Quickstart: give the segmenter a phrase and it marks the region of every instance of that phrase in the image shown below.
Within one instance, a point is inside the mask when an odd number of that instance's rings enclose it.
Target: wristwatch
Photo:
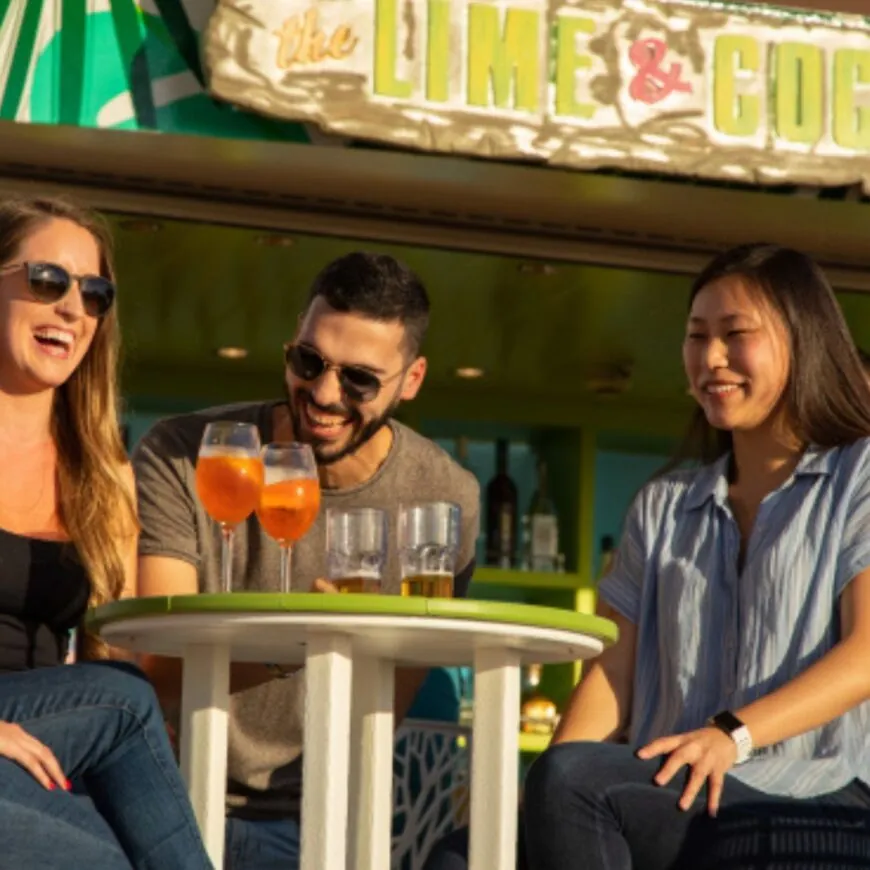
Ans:
[[[710,726],[717,728],[732,739],[737,748],[737,758],[735,763],[739,765],[748,760],[753,750],[753,741],[749,729],[739,718],[729,711],[723,711],[713,716],[709,721]]]
[[[279,679],[288,679],[292,674],[279,665],[274,663],[265,663],[265,667],[272,677]]]

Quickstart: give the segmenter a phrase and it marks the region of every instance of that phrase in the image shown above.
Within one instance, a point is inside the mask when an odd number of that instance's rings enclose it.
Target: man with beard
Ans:
[[[294,339],[285,346],[286,400],[221,407],[161,421],[139,442],[134,454],[141,527],[138,586],[140,596],[220,591],[220,533],[195,496],[195,463],[203,428],[210,421],[231,420],[256,423],[263,442],[297,440],[310,444],[317,458],[323,505],[313,528],[293,547],[292,585],[298,592],[324,588],[326,509],[385,508],[393,531],[401,501],[453,501],[462,509],[462,534],[454,594],[464,595],[472,573],[479,518],[478,482],[432,442],[391,419],[400,403],[415,398],[427,369],[419,350],[428,324],[429,299],[417,275],[391,257],[356,252],[331,263],[316,277]],[[303,705],[301,674],[273,665],[244,663],[232,665],[226,866],[232,870],[288,870],[298,863]],[[233,582],[236,590],[278,591],[279,550],[253,516],[236,530]],[[145,656],[143,663],[169,715],[180,697],[180,665],[178,659]],[[425,671],[404,669],[396,674],[396,715],[402,718],[425,677]],[[399,593],[400,579],[394,532],[391,536],[383,592]]]

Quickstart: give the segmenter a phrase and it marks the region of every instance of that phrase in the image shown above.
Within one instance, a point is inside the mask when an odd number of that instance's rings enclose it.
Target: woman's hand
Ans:
[[[689,733],[660,738],[640,749],[637,754],[639,758],[646,760],[662,755],[669,756],[654,779],[657,785],[666,786],[683,766],[687,765],[693,769],[679,801],[680,809],[688,810],[706,782],[708,790],[708,811],[711,816],[717,816],[726,773],[735,763],[737,756],[737,748],[733,740],[716,727],[706,727]]]
[[[71,787],[52,751],[16,724],[0,721],[0,754],[16,762],[34,776],[46,789],[53,790],[58,786],[68,791]]]

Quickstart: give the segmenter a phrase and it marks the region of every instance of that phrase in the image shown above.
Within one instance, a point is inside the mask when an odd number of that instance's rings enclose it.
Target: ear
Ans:
[[[409,367],[404,377],[404,381],[400,397],[402,401],[408,401],[414,399],[418,393],[422,385],[427,369],[427,358],[420,356]]]

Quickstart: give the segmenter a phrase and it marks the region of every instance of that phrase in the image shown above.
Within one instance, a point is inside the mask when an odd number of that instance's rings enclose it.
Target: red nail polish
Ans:
[[[65,788],[67,791],[71,791],[73,786],[72,785],[71,781],[67,779],[66,781],[65,779]]]
[[[49,790],[55,790],[56,786],[56,784],[52,781],[50,781],[48,785]]]

